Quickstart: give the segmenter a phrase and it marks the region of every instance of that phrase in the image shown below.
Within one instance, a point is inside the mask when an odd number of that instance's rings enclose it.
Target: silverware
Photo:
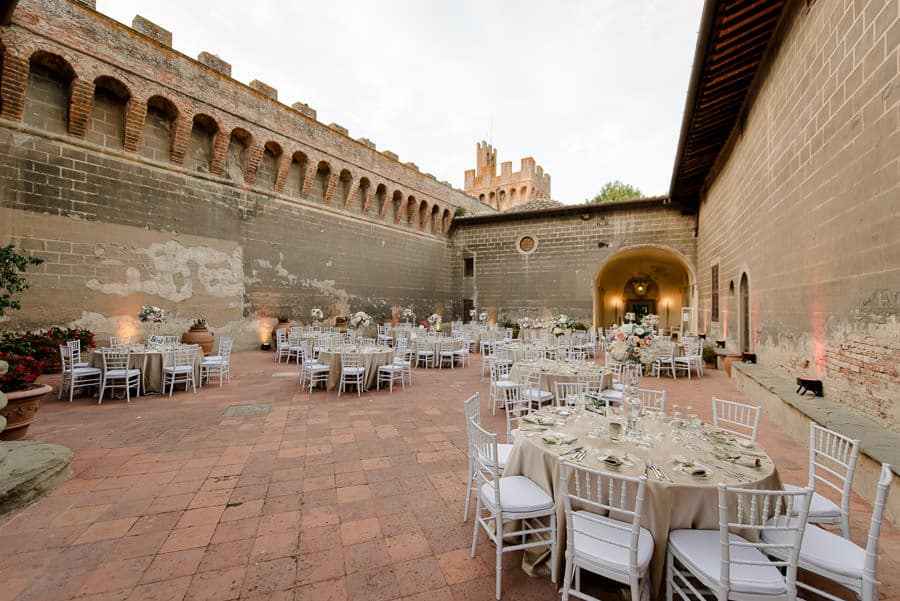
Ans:
[[[654,468],[661,477],[663,479],[669,482],[674,482],[674,481],[655,460],[651,460],[652,464]]]
[[[568,450],[560,454],[560,457],[575,453],[577,453],[583,450],[584,448],[583,446],[579,446]]]

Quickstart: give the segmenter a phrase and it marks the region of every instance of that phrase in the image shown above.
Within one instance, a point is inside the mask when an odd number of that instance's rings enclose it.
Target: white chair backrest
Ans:
[[[717,429],[748,438],[755,442],[758,434],[760,415],[760,407],[712,397],[713,427]]]
[[[480,394],[477,392],[464,401],[464,408],[466,423],[472,420],[479,424],[481,423],[480,401]]]
[[[660,390],[642,389],[638,388],[637,392],[642,402],[644,408],[648,410],[661,412],[665,412],[665,404],[666,390]]]
[[[499,482],[498,456],[496,434],[490,433],[473,420],[468,420],[468,426],[470,449],[470,456],[473,461],[474,474],[479,488],[484,484]],[[494,485],[494,507],[500,508],[499,486]]]
[[[505,407],[507,431],[507,440],[511,442],[512,436],[512,430],[519,427],[520,419],[529,413],[531,404],[529,400],[522,397],[522,386],[513,386],[503,389],[500,393]]]
[[[591,369],[589,370],[580,370],[577,376],[577,381],[586,385],[588,394],[589,393],[599,394],[601,392],[603,383],[604,371],[597,369]]]
[[[67,345],[59,345],[60,352],[61,364],[63,372],[67,372],[72,370],[73,366],[73,353],[71,348]]]
[[[341,360],[342,368],[351,368],[362,367],[362,362],[361,357],[359,353],[351,352],[341,352]]]
[[[642,513],[646,484],[646,476],[636,477],[623,476],[592,469],[584,466],[568,462],[564,458],[560,458],[560,471],[561,489],[564,493],[564,503],[569,540],[574,540],[576,534],[589,540],[598,541],[627,550],[629,559],[629,572],[637,574],[638,570],[638,546]],[[621,523],[621,526],[605,520],[604,524],[616,530],[627,533],[627,538],[611,535],[604,536],[604,529],[578,529],[572,516],[573,505],[588,512],[609,517]]]
[[[893,476],[891,464],[882,464],[870,525],[865,554],[865,559],[863,573],[863,580],[874,586],[877,582],[877,573],[878,553],[882,523],[884,516],[888,495],[892,484]]]
[[[280,346],[286,344],[288,340],[288,334],[287,330],[283,329],[278,329],[280,330],[276,330],[276,343]]]
[[[110,336],[110,347],[118,347],[129,346],[134,343],[134,336]]]
[[[301,336],[300,332],[296,331],[292,328],[288,335],[288,344],[291,346],[296,346],[300,344]]]
[[[585,382],[557,382],[555,385],[555,396],[557,405],[561,405],[572,406],[576,405],[579,401],[584,402],[586,393],[588,392],[588,384]]]
[[[192,346],[183,346],[173,351],[173,365],[179,367],[193,366],[198,347]]]
[[[527,362],[533,362],[540,361],[543,357],[546,352],[532,349],[527,349],[523,351],[523,360]]]
[[[670,340],[664,341],[666,340],[657,342],[658,350],[658,358],[665,360],[671,360],[674,355],[674,344]]]
[[[491,362],[490,369],[491,381],[496,382],[503,378],[503,376],[508,376],[510,371],[510,363],[498,362],[496,359]]]
[[[852,439],[837,432],[820,426],[814,422],[810,422],[809,459],[809,476],[808,485],[822,494],[822,485],[837,491],[841,498],[841,512],[845,520],[849,516],[852,482],[856,467],[860,448],[860,441]]]
[[[228,363],[232,349],[233,345],[233,339],[223,338],[219,340],[219,354],[222,358],[223,363]]]
[[[730,589],[730,573],[733,565],[759,566],[761,562],[757,559],[747,559],[740,549],[755,548],[766,556],[767,550],[776,549],[782,559],[770,556],[770,560],[762,564],[777,566],[784,575],[788,599],[796,599],[796,577],[799,554],[803,533],[806,526],[810,502],[812,497],[812,488],[806,488],[795,491],[779,491],[757,490],[729,486],[719,482],[718,489],[720,548],[720,582]],[[770,538],[787,540],[779,544],[768,543],[761,540],[763,531],[784,533]],[[730,540],[729,533],[744,532],[745,539],[741,541]],[[735,506],[729,507],[730,499]]]
[[[130,350],[126,348],[116,347],[110,348],[102,348],[101,351],[103,360],[104,370],[105,371],[116,369],[127,369],[129,365]]]

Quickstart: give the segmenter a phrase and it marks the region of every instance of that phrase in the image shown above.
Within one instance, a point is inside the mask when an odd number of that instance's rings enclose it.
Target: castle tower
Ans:
[[[485,141],[481,141],[476,148],[476,168],[465,172],[465,193],[478,199],[483,203],[502,211],[538,199],[550,199],[551,177],[530,157],[522,158],[520,171],[512,173],[512,163],[508,161],[500,164],[500,175],[497,174],[497,151]]]

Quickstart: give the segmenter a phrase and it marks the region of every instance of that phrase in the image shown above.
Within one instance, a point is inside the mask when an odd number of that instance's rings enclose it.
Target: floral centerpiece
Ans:
[[[477,309],[473,308],[469,310],[469,313],[470,319],[475,320],[478,312],[477,313]]]
[[[575,322],[565,314],[559,314],[551,320],[550,324],[552,328],[552,332],[555,336],[559,337],[572,330]]]
[[[520,329],[528,328],[533,327],[533,320],[528,317],[520,317],[517,322]]]
[[[439,327],[443,318],[437,313],[432,313],[427,319],[430,325],[431,329],[435,329]]]
[[[655,332],[660,321],[659,316],[655,314],[648,314],[643,316],[641,320],[641,325],[645,328],[649,328]]]
[[[652,327],[639,324],[628,323],[621,326],[609,334],[609,342],[605,350],[619,363],[634,363],[649,364],[656,360],[658,354],[655,343],[655,336]]]
[[[208,321],[203,315],[194,319],[190,325],[190,329],[206,329],[208,326]]]
[[[486,322],[488,316],[486,312],[481,312],[478,317],[480,322]]]
[[[358,311],[350,316],[348,319],[349,326],[353,328],[368,327],[371,323],[371,316],[366,313],[362,311]]]
[[[634,312],[626,312],[624,315],[624,321],[630,322],[632,323],[634,322],[636,317]]]
[[[143,305],[137,315],[137,316],[141,322],[160,323],[164,322],[166,318],[166,312],[161,308],[151,305]]]
[[[318,307],[314,307],[310,313],[312,319],[316,321],[320,321],[324,318],[324,314],[322,310]]]
[[[403,313],[402,314],[404,318],[405,322],[409,323],[415,320],[415,314],[411,308],[408,307],[403,309]]]

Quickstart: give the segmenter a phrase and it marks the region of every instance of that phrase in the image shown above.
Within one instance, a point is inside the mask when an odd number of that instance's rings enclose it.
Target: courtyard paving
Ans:
[[[142,397],[130,403],[79,398],[70,404],[53,399],[42,408],[30,438],[69,446],[75,453],[73,478],[43,500],[0,519],[0,601],[58,601],[76,598],[86,601],[366,600],[493,600],[495,548],[482,537],[477,558],[469,558],[472,522],[462,523],[466,468],[466,437],[462,415],[462,399],[479,390],[486,427],[505,433],[504,418],[487,410],[488,379],[481,377],[478,354],[470,368],[415,371],[412,390],[343,395],[318,391],[310,397],[296,388],[295,368],[275,364],[270,353],[246,352],[233,355],[233,381],[224,387],[208,386],[194,394]],[[702,379],[659,380],[671,403],[689,404],[707,420],[711,395],[745,401],[722,372],[712,370]],[[805,482],[807,452],[763,414],[760,439],[777,463],[784,482]],[[520,570],[521,555],[512,552],[503,559],[503,599],[548,600],[560,597],[547,579],[532,579]],[[900,534],[887,526],[882,541],[880,598],[900,598]],[[853,539],[863,544],[871,508],[859,498],[853,499]],[[610,588],[603,598],[619,596]]]

